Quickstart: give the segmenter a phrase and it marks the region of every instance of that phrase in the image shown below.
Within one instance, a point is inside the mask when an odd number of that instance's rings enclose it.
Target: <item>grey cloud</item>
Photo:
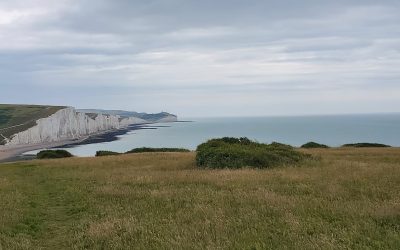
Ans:
[[[400,2],[393,0],[376,1],[368,0],[309,1],[288,0],[284,1],[238,0],[203,1],[169,0],[130,1],[92,0],[64,0],[60,1],[40,0],[5,0],[0,3],[0,13],[6,13],[0,21],[0,82],[3,93],[16,93],[21,86],[27,86],[32,94],[29,98],[9,97],[4,101],[23,100],[31,102],[47,100],[51,102],[61,100],[70,105],[95,107],[97,103],[105,104],[101,99],[110,95],[108,106],[130,109],[145,108],[144,103],[153,109],[171,102],[168,106],[184,113],[190,113],[193,109],[200,115],[207,113],[210,105],[219,106],[216,113],[226,109],[220,100],[234,97],[239,101],[231,104],[237,106],[250,100],[249,109],[259,113],[257,105],[279,104],[277,96],[289,103],[296,102],[300,108],[309,103],[308,99],[318,93],[333,94],[339,101],[343,93],[354,95],[355,101],[366,102],[363,96],[383,97],[389,90],[393,93],[399,93],[400,41]],[[336,110],[333,100],[325,109],[339,113],[345,111],[338,101]],[[35,89],[46,86],[52,96],[48,98]],[[389,98],[381,102],[392,104],[387,109],[400,105],[399,101]],[[120,101],[120,96],[132,96],[133,103]],[[61,92],[74,93],[74,98],[67,100]],[[85,96],[90,88],[96,89],[95,95]],[[324,105],[313,112],[324,113]],[[358,105],[353,111],[363,112]],[[283,109],[278,112],[287,113],[292,111]],[[210,101],[206,105],[204,100],[207,96]],[[179,107],[183,102],[187,108]],[[147,99],[155,101],[150,105]],[[361,89],[364,95],[357,94]]]

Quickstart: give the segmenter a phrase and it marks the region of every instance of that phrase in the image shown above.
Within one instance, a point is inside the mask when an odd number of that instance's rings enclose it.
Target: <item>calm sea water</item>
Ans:
[[[137,147],[179,147],[191,149],[195,149],[197,145],[209,139],[226,136],[239,137],[247,137],[262,142],[269,143],[273,141],[299,146],[309,141],[314,141],[332,146],[339,146],[346,143],[363,142],[373,142],[387,144],[394,146],[400,146],[400,114],[386,114],[384,115],[350,115],[294,117],[266,117],[244,118],[196,118],[186,119],[194,122],[183,122],[149,125],[149,129],[137,130],[121,136],[117,141],[77,146],[77,147],[66,149],[77,156],[93,156],[97,150],[108,150],[120,152],[124,152]]]

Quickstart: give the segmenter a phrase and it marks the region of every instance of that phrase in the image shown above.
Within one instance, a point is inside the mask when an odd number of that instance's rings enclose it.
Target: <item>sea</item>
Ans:
[[[212,138],[229,137],[247,137],[253,140],[264,143],[278,142],[298,146],[311,141],[325,144],[334,147],[349,143],[368,142],[387,144],[393,146],[400,146],[400,114],[369,114],[367,115],[343,115],[309,116],[277,117],[247,117],[215,118],[180,118],[181,122],[151,124],[144,126],[140,129],[131,131],[126,134],[118,136],[118,140],[77,146],[65,149],[77,156],[94,156],[97,150],[108,150],[118,152],[124,152],[139,147],[175,147],[195,150],[198,145]]]

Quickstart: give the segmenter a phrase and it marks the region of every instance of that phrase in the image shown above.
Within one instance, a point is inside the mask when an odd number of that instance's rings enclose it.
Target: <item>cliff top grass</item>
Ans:
[[[320,161],[307,161],[283,168],[261,169],[200,169],[196,167],[195,153],[158,153],[126,154],[108,157],[59,159],[0,164],[0,249],[397,249],[400,244],[400,209],[399,205],[400,189],[400,148],[337,148],[331,149],[307,149],[306,152],[320,158]]]
[[[36,120],[47,117],[53,114],[61,109],[66,107],[58,106],[29,105],[20,105],[4,104],[0,104],[0,134],[8,138],[12,135],[19,132],[27,129],[36,125]],[[0,141],[2,141],[4,137],[0,137]]]
[[[285,165],[298,163],[308,158],[308,155],[297,151],[291,146],[275,142],[270,144],[259,143],[248,139],[249,138],[237,138],[225,137],[223,138],[210,140],[198,146],[196,160],[198,167],[209,168],[240,168],[245,167],[268,168]]]

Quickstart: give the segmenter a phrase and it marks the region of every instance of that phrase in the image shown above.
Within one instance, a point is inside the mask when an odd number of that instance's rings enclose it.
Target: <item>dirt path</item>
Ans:
[[[8,138],[4,136],[4,135],[0,133],[0,136],[3,138],[2,141],[0,137],[0,142],[3,142],[5,140],[7,143]]]
[[[1,128],[0,131],[6,130],[12,128],[22,126],[32,121],[29,121],[27,122],[15,125],[5,128]]]

